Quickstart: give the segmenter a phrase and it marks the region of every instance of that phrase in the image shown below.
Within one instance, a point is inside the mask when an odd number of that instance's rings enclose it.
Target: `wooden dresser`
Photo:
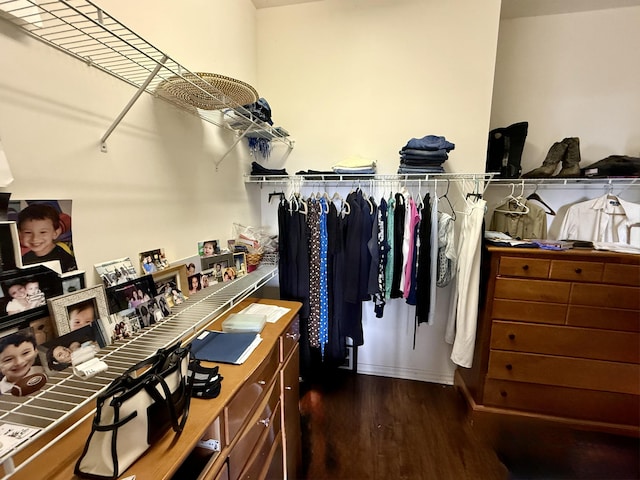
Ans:
[[[560,252],[534,249],[486,247],[483,277],[485,290],[482,294],[473,364],[471,369],[458,368],[454,380],[465,395],[474,415],[490,414],[523,416],[560,423],[582,429],[638,436],[640,428],[640,256],[600,251],[569,250]]]
[[[301,460],[299,397],[299,340],[298,317],[299,303],[278,300],[248,299],[242,301],[229,312],[212,322],[207,328],[221,331],[221,323],[229,313],[236,312],[256,302],[276,305],[289,308],[289,312],[275,323],[267,323],[261,334],[263,341],[242,365],[220,364],[220,373],[224,378],[220,395],[214,399],[193,399],[185,428],[179,437],[170,431],[127,470],[121,477],[135,475],[137,480],[194,479],[236,480],[241,478],[262,479],[296,479]],[[74,478],[73,469],[90,431],[91,416],[69,431],[55,444],[10,478],[28,479],[39,478],[66,480]],[[200,439],[219,441],[220,449],[216,452],[196,446]],[[37,443],[32,450],[39,450]]]

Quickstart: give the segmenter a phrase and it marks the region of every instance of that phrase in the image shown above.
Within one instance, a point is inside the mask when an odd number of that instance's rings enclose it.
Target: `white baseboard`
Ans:
[[[417,369],[398,368],[379,365],[357,363],[357,373],[362,374],[382,376],[387,377],[421,381],[449,385],[453,385],[454,372],[448,373],[429,371]]]

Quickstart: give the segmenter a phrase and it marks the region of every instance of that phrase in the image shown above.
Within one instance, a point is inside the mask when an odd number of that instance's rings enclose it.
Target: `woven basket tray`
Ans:
[[[199,72],[194,74],[189,73],[181,76],[174,76],[160,83],[157,88],[159,95],[166,97],[170,97],[179,102],[206,110],[216,110],[229,107],[234,104],[241,106],[256,102],[259,98],[258,93],[251,85],[236,79],[216,74]]]
[[[260,264],[263,254],[258,254],[255,253],[251,254],[246,254],[246,258],[248,266],[249,265],[255,265],[253,266]]]

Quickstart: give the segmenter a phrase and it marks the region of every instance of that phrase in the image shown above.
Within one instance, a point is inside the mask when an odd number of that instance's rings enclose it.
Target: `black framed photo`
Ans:
[[[86,287],[85,280],[85,272],[80,270],[71,272],[61,275],[62,293],[67,294],[75,292],[83,289]]]
[[[157,295],[155,284],[152,275],[146,275],[125,283],[107,288],[106,290],[109,312],[115,313],[132,308],[135,308],[144,303],[148,302]]]
[[[14,270],[23,266],[22,261],[20,245],[16,221],[0,221],[0,271]]]
[[[0,272],[0,323],[3,328],[13,325],[25,324],[24,322],[48,315],[47,300],[60,295],[63,291],[58,273],[42,265],[37,265],[32,267],[4,272]]]
[[[108,311],[106,299],[105,290],[102,285],[87,288],[48,300],[49,308],[57,332],[59,336],[63,335],[92,323],[100,317],[108,315]]]

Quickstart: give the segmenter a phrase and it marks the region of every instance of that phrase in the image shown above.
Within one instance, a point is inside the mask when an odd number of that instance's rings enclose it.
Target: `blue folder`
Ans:
[[[191,342],[192,348],[192,354],[197,360],[205,361],[236,364],[241,364],[241,357],[259,335],[255,332],[239,333],[230,333],[217,331],[205,330],[200,334]]]

